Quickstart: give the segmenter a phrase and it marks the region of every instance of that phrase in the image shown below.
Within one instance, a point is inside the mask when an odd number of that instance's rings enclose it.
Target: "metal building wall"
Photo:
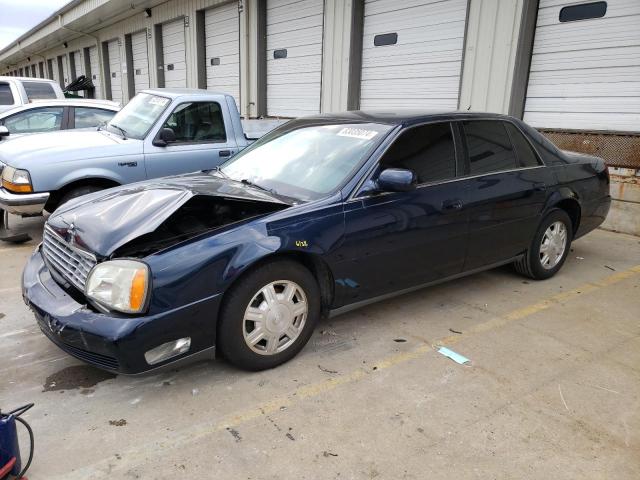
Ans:
[[[466,34],[460,99],[458,107],[462,110],[485,111],[500,113],[508,113],[520,30],[520,22],[524,0],[472,0],[470,4]]]

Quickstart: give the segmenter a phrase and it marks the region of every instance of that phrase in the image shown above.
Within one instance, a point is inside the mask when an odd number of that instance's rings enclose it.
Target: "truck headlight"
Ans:
[[[85,285],[85,293],[88,298],[109,309],[125,313],[140,313],[145,309],[149,292],[150,274],[148,266],[141,262],[133,260],[112,260],[96,265],[90,272]]]
[[[2,186],[7,190],[18,193],[29,193],[33,191],[29,172],[27,170],[17,169],[7,165],[2,170]]]

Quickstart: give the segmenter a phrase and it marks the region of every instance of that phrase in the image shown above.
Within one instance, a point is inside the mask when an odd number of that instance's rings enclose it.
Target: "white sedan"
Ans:
[[[49,100],[37,101],[11,109],[0,114],[0,139],[28,134],[70,129],[94,128],[110,120],[121,108],[118,103],[106,100],[84,99],[67,99],[63,100],[55,99]]]

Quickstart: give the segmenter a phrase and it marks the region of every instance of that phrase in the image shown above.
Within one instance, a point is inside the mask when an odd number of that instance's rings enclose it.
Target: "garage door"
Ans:
[[[65,87],[71,82],[69,65],[68,62],[68,58],[66,54],[58,57],[62,70],[63,85],[63,89]]]
[[[184,19],[183,18],[164,24],[162,28],[163,55],[165,87],[186,87],[186,59]]]
[[[640,131],[640,0],[613,0],[579,5],[571,1],[540,0],[525,108],[524,120],[535,126],[547,128]]]
[[[83,75],[84,75],[84,65],[82,55],[80,51],[76,51],[71,53],[73,56],[73,63],[74,73],[71,80],[76,79]],[[80,96],[85,96],[85,91],[79,91],[74,93]]]
[[[92,81],[95,88],[94,94],[95,98],[99,99],[103,98],[102,91],[100,72],[98,53],[97,47],[94,46],[89,48],[89,55],[91,74]]]
[[[234,2],[227,5],[211,9],[205,11],[205,38],[206,60],[206,85],[207,89],[223,92],[233,95],[239,108],[240,98],[240,80],[239,25],[239,17],[238,4]]]
[[[320,109],[323,25],[323,0],[267,0],[266,25],[267,93],[267,113],[271,116],[295,117],[319,113]]]
[[[149,88],[150,84],[149,69],[149,63],[147,37],[147,30],[140,32],[131,35],[131,42],[133,66],[134,84],[135,91],[130,93],[130,97],[133,97],[134,95],[142,90]]]
[[[119,43],[117,39],[112,41],[108,42],[108,58],[111,88],[111,100],[122,103],[123,99],[122,86],[121,56]]]
[[[360,109],[404,109],[408,108],[435,109],[456,109],[458,105],[467,5],[467,0],[411,0],[400,2],[393,0],[365,0]]]

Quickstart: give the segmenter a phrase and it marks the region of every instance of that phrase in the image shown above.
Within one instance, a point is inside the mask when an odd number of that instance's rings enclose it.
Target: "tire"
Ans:
[[[569,252],[573,235],[573,229],[571,219],[565,211],[560,209],[554,209],[542,220],[529,248],[523,257],[514,263],[516,270],[521,274],[536,280],[542,280],[553,277],[560,269],[564,263]],[[550,238],[562,233],[564,227],[564,239],[563,246]],[[547,252],[541,252],[544,242],[547,246]]]
[[[247,370],[256,371],[272,368],[286,362],[299,353],[309,340],[320,317],[321,305],[319,288],[315,278],[308,269],[296,262],[288,260],[275,260],[260,266],[244,275],[241,280],[234,285],[226,295],[221,309],[217,332],[217,347],[224,358],[237,367]],[[292,297],[289,302],[285,295]]]
[[[99,191],[105,188],[94,185],[88,185],[75,188],[66,193],[61,199],[56,208],[58,208],[69,201],[76,198],[92,193]]]

